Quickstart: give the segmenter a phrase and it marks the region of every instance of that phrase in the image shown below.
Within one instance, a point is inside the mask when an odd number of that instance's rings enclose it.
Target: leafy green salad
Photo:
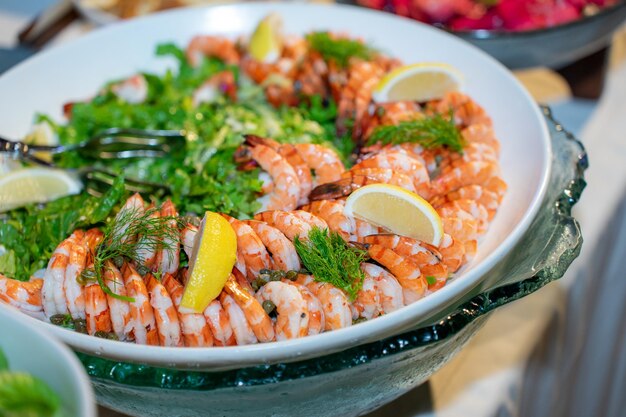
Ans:
[[[59,417],[63,415],[60,397],[47,384],[38,378],[28,373],[13,371],[10,370],[8,361],[1,348],[0,350],[0,417]]]
[[[177,70],[170,70],[161,75],[142,73],[148,85],[147,99],[141,103],[133,104],[119,98],[111,89],[114,81],[104,86],[93,99],[68,105],[69,119],[66,124],[58,124],[46,115],[36,115],[36,123],[49,123],[61,144],[77,144],[110,127],[127,128],[184,130],[186,139],[186,148],[166,158],[149,158],[111,161],[91,160],[75,153],[65,153],[55,158],[55,165],[64,168],[99,167],[120,175],[103,196],[95,197],[86,193],[65,197],[44,205],[34,205],[6,212],[0,220],[0,274],[27,281],[34,272],[45,267],[55,247],[75,229],[99,225],[115,213],[128,196],[124,186],[124,178],[167,184],[171,189],[171,199],[181,213],[223,212],[240,218],[251,216],[260,206],[256,200],[262,184],[258,177],[258,170],[238,171],[233,156],[236,149],[242,142],[244,133],[268,137],[280,142],[323,144],[335,148],[346,160],[354,145],[349,137],[336,137],[334,124],[337,112],[335,103],[315,96],[298,107],[283,107],[276,109],[267,103],[262,87],[240,78],[239,68],[211,58],[205,58],[201,65],[193,68],[186,60],[183,50],[172,44],[164,44],[157,47],[156,55],[174,57],[179,64]],[[212,75],[231,70],[239,86],[237,103],[219,96],[211,102],[194,105],[192,96],[195,90]]]

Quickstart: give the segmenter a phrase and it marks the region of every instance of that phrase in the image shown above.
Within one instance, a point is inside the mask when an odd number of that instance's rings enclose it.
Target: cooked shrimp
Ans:
[[[448,202],[458,200],[472,200],[483,206],[487,211],[489,221],[492,220],[496,213],[499,206],[499,196],[494,192],[481,185],[473,184],[471,185],[465,186],[441,196],[438,196],[430,202],[435,207],[439,207]]]
[[[106,295],[98,283],[90,282],[84,286],[85,307],[86,323],[88,334],[93,336],[97,332],[101,332],[110,333],[112,330],[112,325]]]
[[[216,73],[193,92],[192,99],[193,106],[196,107],[203,103],[211,103],[215,101],[220,97],[223,96],[234,102],[237,100],[237,87],[234,75],[232,71],[227,70]]]
[[[304,286],[312,292],[321,303],[325,319],[324,330],[332,330],[347,327],[352,325],[353,313],[351,309],[349,300],[344,292],[328,283],[315,281],[312,276],[299,274],[296,282]]]
[[[125,264],[122,269],[122,274],[127,296],[134,300],[129,303],[131,315],[130,327],[132,336],[137,344],[159,345],[159,341],[153,309],[149,301],[149,297],[147,289],[142,279],[132,266]]]
[[[44,320],[42,297],[41,293],[44,281],[41,279],[31,279],[31,281],[25,282],[20,281],[6,277],[0,273],[0,301],[16,308],[22,312],[37,319]]]
[[[430,195],[434,196],[438,195],[442,195],[468,185],[477,184],[483,184],[488,182],[491,178],[499,175],[499,166],[493,162],[475,161],[471,161],[458,166],[442,174],[433,180],[430,185]]]
[[[203,35],[197,35],[191,39],[186,50],[186,56],[188,61],[192,66],[196,67],[200,65],[204,57],[213,57],[223,60],[226,64],[233,65],[239,64],[240,56],[234,43],[230,40],[219,36]]]
[[[102,241],[104,237],[104,233],[97,228],[91,228],[85,233],[84,242],[87,248],[88,252],[88,257],[87,255],[88,260],[87,264],[91,264],[95,255],[96,248]]]
[[[255,334],[247,320],[244,312],[230,295],[223,291],[220,295],[220,301],[229,318],[229,322],[235,337],[237,345],[243,345],[254,344],[258,342],[258,340]]]
[[[296,270],[300,270],[300,261],[294,246],[292,242],[279,230],[262,222],[254,220],[243,221],[252,228],[265,246],[271,255],[273,269],[284,270],[282,271]]]
[[[224,289],[235,301],[242,310],[251,328],[259,342],[269,342],[275,340],[275,333],[272,321],[261,305],[259,301],[246,290],[240,286],[232,274],[227,280]]]
[[[48,318],[57,314],[68,314],[68,301],[64,289],[66,272],[70,263],[70,255],[76,245],[81,245],[84,236],[84,232],[77,230],[69,237],[60,243],[53,253],[46,270],[44,274],[44,280],[42,292],[44,312]],[[73,265],[73,271],[82,271],[81,265]]]
[[[150,269],[158,270],[157,260],[158,250],[157,245],[154,244],[154,236],[138,236],[137,241],[136,250],[137,258],[140,264]],[[159,211],[154,208],[154,206],[150,206],[150,219],[158,219],[161,215]]]
[[[133,329],[132,324],[132,315],[129,303],[106,293],[108,309],[113,330],[119,340],[124,341],[131,338],[131,333]],[[107,262],[104,267],[103,281],[107,287],[112,293],[123,297],[127,297],[127,294],[121,272],[111,262]]]
[[[278,210],[271,210],[258,213],[254,217],[255,219],[266,223],[271,226],[276,228],[282,232],[286,237],[292,241],[298,236],[303,239],[308,239],[308,235],[311,230],[311,225],[298,216],[290,212]]]
[[[498,163],[498,156],[495,150],[491,147],[483,143],[479,143],[470,143],[463,148],[463,152],[459,153],[451,150],[444,150],[441,154],[442,158],[439,167],[442,172],[447,172],[449,169],[460,166],[471,161],[481,161],[485,162]]]
[[[142,74],[135,74],[127,79],[115,84],[111,85],[111,91],[117,96],[128,103],[133,104],[139,104],[145,102],[148,96],[148,84],[145,78]]]
[[[425,276],[429,276],[445,282],[448,276],[448,270],[446,266],[442,261],[443,255],[433,246],[412,238],[393,234],[378,234],[365,237],[363,241],[368,244],[376,244],[392,250],[398,254],[406,257],[417,264],[421,272]]]
[[[462,242],[459,241],[448,234],[444,233],[442,240],[438,249],[442,255],[442,262],[447,266],[448,270],[452,273],[456,272],[460,268],[464,261],[465,257],[465,247]]]
[[[308,334],[309,314],[306,301],[300,292],[296,287],[280,281],[270,281],[258,290],[255,296],[259,303],[269,300],[276,306],[277,317],[275,326],[276,340],[284,340],[306,336]]]
[[[267,146],[259,144],[254,144],[242,148],[237,152],[242,153],[249,153],[250,157],[256,161],[264,171],[268,173],[272,178],[273,186],[272,192],[263,196],[259,200],[263,206],[261,211],[278,209],[287,210],[292,210],[296,208],[300,190],[300,186],[299,181],[293,167],[289,164],[285,158],[280,155],[274,150]]]
[[[237,250],[240,252],[243,259],[245,271],[241,271],[252,281],[260,274],[260,269],[269,269],[271,261],[270,256],[265,246],[262,241],[252,228],[248,224],[229,216],[222,214],[230,223],[234,230],[237,236]]]
[[[366,272],[361,289],[358,291],[357,296],[352,305],[356,314],[353,315],[369,320],[379,316],[382,310],[379,291],[378,289],[376,280],[368,274]],[[362,269],[365,273],[365,270],[362,266]]]
[[[67,303],[68,310],[73,319],[85,319],[85,305],[83,287],[78,281],[78,277],[83,271],[87,261],[88,253],[88,249],[84,239],[85,235],[76,231],[76,240],[69,250],[68,262],[63,283],[63,289]]]
[[[115,221],[119,223],[121,219],[127,216],[130,218],[123,222],[123,227],[115,228],[115,233],[112,237],[112,239],[119,239],[123,243],[134,242],[137,236],[131,236],[126,232],[128,225],[132,223],[132,219],[141,216],[145,212],[144,201],[138,192],[131,196],[117,214]]]
[[[148,274],[144,279],[149,294],[150,302],[154,312],[160,345],[169,347],[174,346],[183,346],[183,343],[180,323],[176,308],[166,288],[152,275]]]
[[[443,205],[437,209],[443,215],[447,215],[452,216],[452,213],[460,213],[461,211],[469,214],[469,216],[477,221],[477,230],[479,234],[484,234],[489,226],[488,213],[485,207],[481,204],[474,200],[466,199],[455,199]]]
[[[236,345],[237,341],[230,323],[229,316],[218,299],[212,301],[203,313],[214,337],[214,344],[217,346],[229,346]]]
[[[310,169],[298,152],[294,145],[290,144],[281,144],[271,139],[261,137],[254,135],[247,135],[246,138],[247,142],[261,144],[270,147],[279,153],[293,168],[298,178],[300,185],[300,192],[298,200],[298,205],[305,204],[308,200],[308,196],[312,188],[312,177]]]
[[[291,212],[291,213],[299,218],[303,221],[310,225],[311,227],[315,227],[321,229],[328,229],[328,225],[325,220],[307,211],[301,210],[295,210]]]
[[[307,304],[307,308],[309,312],[309,316],[308,335],[318,334],[324,331],[325,325],[325,319],[323,307],[320,300],[306,287],[300,283],[288,280],[282,280],[285,282],[296,287],[300,292]]]
[[[376,265],[369,263],[362,263],[361,267],[365,274],[375,280],[378,293],[380,310],[381,314],[388,314],[404,306],[403,291],[402,287],[394,276],[384,269]]]
[[[400,284],[403,288],[404,297],[404,301],[407,305],[423,297],[428,286],[425,278],[417,264],[406,257],[398,254],[392,250],[376,244],[368,245],[368,252],[371,257],[390,271],[397,279]]]
[[[181,232],[181,239],[185,253],[189,259],[192,257],[193,248],[195,243],[197,234],[199,229],[191,223],[187,223]]]
[[[343,128],[346,120],[353,119],[355,126],[360,126],[362,118],[363,118],[371,101],[372,91],[384,75],[384,71],[382,67],[373,62],[367,61],[354,61],[349,65],[347,82],[341,92],[341,96],[338,102],[338,112],[337,121],[339,129]],[[355,132],[359,137],[362,132]]]
[[[160,250],[157,256],[159,271],[163,273],[169,273],[173,274],[177,272],[179,268],[180,256],[180,248],[179,233],[169,233],[164,237],[163,242],[164,248]],[[172,230],[178,230],[177,220],[178,214],[173,203],[169,199],[164,202],[161,208],[160,214],[162,218],[168,218],[167,223],[168,228]]]
[[[472,124],[461,130],[461,137],[469,144],[476,143],[485,145],[491,148],[491,152],[494,152],[498,157],[500,152],[500,144],[495,135],[493,128],[487,124],[480,123],[478,124]]]
[[[291,144],[284,144],[279,147],[278,153],[285,158],[294,169],[299,180],[300,184],[300,195],[298,201],[298,205],[306,204],[310,192],[313,187],[313,180],[310,169],[298,152],[295,146]]]
[[[321,97],[327,97],[329,92],[325,80],[329,73],[329,69],[327,64],[321,55],[315,51],[309,51],[304,60],[299,67],[299,71],[296,77],[296,81],[301,86],[300,93],[306,96],[318,95]]]
[[[167,273],[163,276],[162,283],[169,294],[178,314],[179,321],[185,346],[190,347],[204,347],[213,345],[213,338],[211,331],[205,318],[202,314],[184,311],[180,304],[183,296],[184,288],[174,277],[172,274]]]
[[[455,123],[462,126],[467,126],[475,124],[480,124],[488,126],[492,125],[491,119],[482,107],[475,102],[468,96],[459,92],[455,91],[446,94],[441,100],[436,100],[427,104],[427,108],[439,114],[446,115],[451,111],[453,111]]]
[[[395,185],[406,189],[412,192],[416,192],[412,179],[407,175],[399,172],[395,172],[391,169],[387,168],[363,168],[361,169],[352,169],[342,175],[342,178],[352,178],[360,176],[365,176],[371,180],[382,183]]]
[[[355,218],[355,226],[356,224],[354,238],[357,242],[362,242],[365,237],[370,235],[379,233],[379,228],[376,226],[371,224],[366,221]]]
[[[336,199],[340,199],[348,196],[357,189],[369,184],[379,183],[381,182],[364,175],[354,175],[349,178],[343,178],[339,180],[319,185],[312,190],[310,194],[309,199],[312,201]]]
[[[296,144],[293,145],[310,170],[314,171],[315,177],[315,182],[318,184],[335,181],[339,179],[341,174],[346,170],[339,156],[331,149],[322,145],[310,144]]]
[[[344,240],[348,241],[351,240],[356,228],[355,220],[344,215],[343,210],[344,205],[339,202],[328,200],[320,200],[318,201],[313,201],[309,204],[300,208],[315,215],[324,220],[327,224],[330,230],[334,231],[340,234]]]
[[[389,169],[407,175],[412,181],[416,191],[422,196],[426,196],[429,190],[430,182],[430,177],[427,169],[424,163],[416,158],[411,156],[404,152],[395,150],[383,151],[364,160],[353,166],[351,170],[357,170],[365,168],[378,168]]]

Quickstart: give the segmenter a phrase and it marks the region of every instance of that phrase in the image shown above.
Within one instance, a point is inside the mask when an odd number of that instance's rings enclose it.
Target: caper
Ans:
[[[268,273],[263,273],[259,275],[258,278],[266,283],[270,281],[270,274]]]
[[[367,319],[363,317],[359,317],[359,318],[353,320],[352,323],[353,325],[356,324],[367,321]]]
[[[86,320],[84,319],[76,319],[72,322],[74,323],[74,328],[76,332],[87,334]]]
[[[92,282],[96,280],[96,274],[94,269],[92,268],[87,268],[89,269],[84,269],[76,279],[77,283],[81,285],[85,285],[90,282]]]
[[[114,264],[118,269],[123,267],[124,263],[124,258],[121,256],[115,256],[117,257],[113,258],[113,262]]]
[[[117,336],[113,333],[102,331],[96,331],[94,334],[95,337],[112,340],[119,340]]]
[[[259,272],[261,275],[266,274],[270,274],[271,272],[271,270],[264,268],[265,269],[261,269]]]
[[[262,306],[265,312],[269,315],[273,312],[275,311],[276,307],[274,303],[270,300],[265,300],[264,302],[263,300]]]
[[[258,278],[257,280],[256,278],[255,280],[251,282],[251,286],[254,291],[258,291],[260,287]]]
[[[298,277],[298,272],[294,270],[291,270],[287,272],[285,276],[286,278],[292,281],[295,281]]]
[[[150,269],[144,265],[139,265],[136,270],[139,275],[143,276],[147,275],[150,271]]]
[[[306,275],[310,275],[310,272],[304,268],[303,268],[299,270],[299,274]]]
[[[68,316],[67,314],[55,314],[50,317],[50,322],[55,325],[59,326],[63,326],[67,322]]]

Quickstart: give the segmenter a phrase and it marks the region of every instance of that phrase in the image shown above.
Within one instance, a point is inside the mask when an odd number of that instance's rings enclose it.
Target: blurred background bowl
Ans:
[[[592,54],[608,46],[612,35],[615,31],[626,19],[626,1],[621,1],[614,5],[599,9],[593,13],[566,23],[539,29],[519,31],[489,30],[484,29],[476,30],[453,30],[438,24],[436,26],[463,39],[485,51],[511,69],[520,69],[539,66],[554,68],[560,68]],[[374,4],[392,13],[396,12],[393,5],[389,6],[384,2],[370,2],[366,0],[359,1],[347,0],[346,3],[359,4]],[[400,12],[405,14],[418,13],[416,10]]]
[[[564,24],[544,29],[519,32],[502,32],[485,30],[465,31],[449,31],[485,51],[511,69],[519,69],[540,66],[555,68],[563,67],[602,49],[608,46],[614,31],[626,20],[626,2],[622,2],[617,5],[600,10],[597,14],[589,16]]]
[[[0,304],[0,347],[8,359],[10,370],[28,373],[42,380],[59,395],[62,403],[63,416],[96,417],[95,397],[88,376],[73,352],[55,339],[45,331],[32,324],[32,320],[17,311],[10,310],[4,304]]]

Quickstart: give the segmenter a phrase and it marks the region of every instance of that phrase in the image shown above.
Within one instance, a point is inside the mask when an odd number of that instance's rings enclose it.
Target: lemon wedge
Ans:
[[[206,212],[198,231],[198,235],[196,239],[189,264],[188,279],[181,302],[181,307],[197,313],[202,313],[209,304],[213,300],[220,294],[231,272],[236,260],[237,240],[236,235],[229,222],[220,215],[212,212]]]
[[[26,168],[12,171],[0,177],[0,212],[6,211],[32,203],[41,203],[51,201],[60,197],[79,193],[82,188],[82,183],[72,175],[65,171],[45,168]]]
[[[400,67],[395,69],[382,78],[373,91],[373,99],[377,102],[387,102],[408,100],[413,101],[426,101],[443,97],[446,93],[458,90],[462,83],[463,77],[462,73],[450,65],[443,63],[419,63]]]
[[[344,214],[358,218],[380,227],[384,228],[393,233],[417,239],[435,246],[440,244],[443,234],[443,228],[441,220],[438,214],[428,202],[418,195],[397,186],[386,184],[371,184],[358,189],[349,196],[344,207]]]
[[[273,63],[279,59],[282,51],[282,19],[278,14],[272,13],[261,20],[255,29],[250,39],[248,49],[251,56],[256,60],[267,63]]]

